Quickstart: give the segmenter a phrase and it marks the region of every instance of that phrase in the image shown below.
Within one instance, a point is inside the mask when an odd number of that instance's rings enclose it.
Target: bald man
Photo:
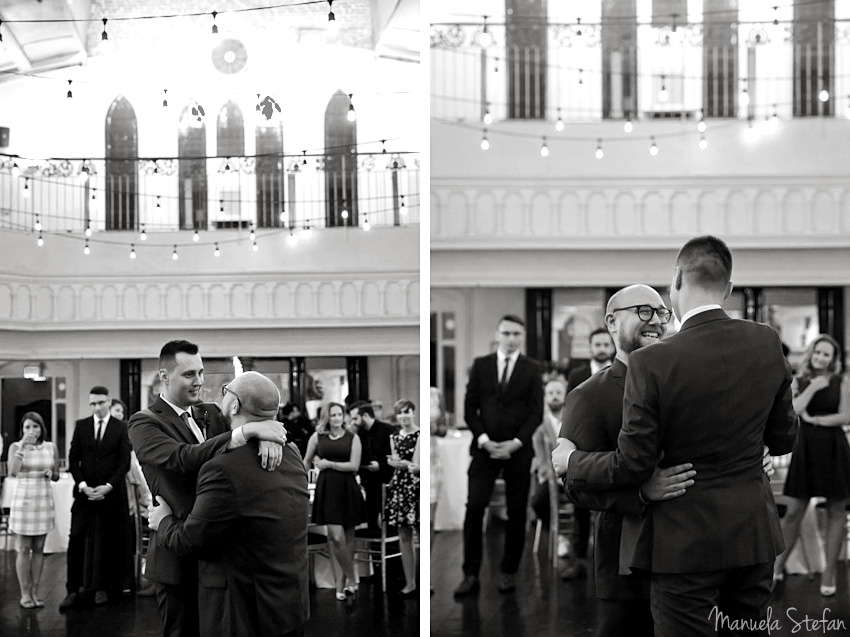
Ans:
[[[199,588],[199,606],[207,610],[201,613],[201,632],[205,635],[290,637],[303,635],[303,626],[309,617],[307,540],[308,502],[307,475],[298,450],[293,443],[284,445],[281,465],[273,472],[266,471],[256,462],[257,446],[250,440],[247,446],[216,457],[204,464],[199,474],[195,504],[185,523],[174,517],[168,504],[158,495],[159,506],[150,509],[150,526],[157,530],[160,544],[173,549],[182,556],[213,552],[222,561],[225,576],[221,586],[226,588],[223,609],[210,608],[204,603],[205,587]],[[256,372],[246,372],[222,388],[222,415],[232,430],[247,423],[273,418],[279,409],[280,395],[273,381]]]

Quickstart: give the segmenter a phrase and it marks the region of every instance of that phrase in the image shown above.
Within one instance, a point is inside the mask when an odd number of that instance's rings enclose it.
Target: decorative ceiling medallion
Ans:
[[[212,61],[216,69],[222,73],[227,74],[234,74],[240,72],[247,65],[248,55],[247,50],[242,42],[233,38],[225,38],[214,47],[211,56]]]

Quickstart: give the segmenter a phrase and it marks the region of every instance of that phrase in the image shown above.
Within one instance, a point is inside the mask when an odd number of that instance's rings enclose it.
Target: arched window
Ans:
[[[136,230],[137,220],[138,198],[137,194],[138,178],[137,162],[138,152],[138,139],[136,115],[129,101],[122,96],[118,96],[109,107],[106,119],[106,152],[105,199],[106,213],[105,226],[107,230]]]
[[[338,90],[331,98],[325,111],[325,202],[326,226],[358,225],[358,203],[356,122],[349,122],[347,118],[350,102],[348,95]],[[349,218],[344,220],[340,214],[346,207],[349,212]]]
[[[205,123],[191,113],[191,104],[182,111],[178,139],[179,175],[179,212],[181,229],[206,229],[207,225],[208,188],[205,155],[206,157],[206,134]]]
[[[240,109],[234,102],[230,101],[222,107],[219,113],[217,124],[217,155],[234,158],[241,158],[245,152],[244,129],[244,119]],[[233,162],[231,173],[222,175],[220,197],[224,202],[225,217],[222,221],[241,221],[241,201],[240,172],[237,166],[241,166],[241,159]],[[229,223],[225,225],[233,225]]]
[[[268,126],[258,126],[256,130],[256,172],[257,210],[257,221],[259,227],[279,227],[283,225],[280,216],[284,209],[283,154],[283,143],[282,124]],[[289,214],[294,215],[294,209]]]

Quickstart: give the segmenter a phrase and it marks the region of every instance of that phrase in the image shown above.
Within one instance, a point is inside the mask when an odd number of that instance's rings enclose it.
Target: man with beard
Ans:
[[[661,470],[656,469],[651,478],[642,485],[607,491],[568,491],[568,497],[577,505],[602,512],[597,521],[595,536],[594,559],[596,594],[598,602],[598,637],[613,637],[624,634],[651,637],[654,630],[649,601],[649,578],[638,574],[620,575],[620,547],[624,516],[641,516],[647,502],[678,497],[693,483],[690,463]],[[633,285],[616,292],[608,302],[605,321],[617,346],[616,357],[612,365],[593,376],[569,394],[564,407],[563,425],[559,437],[568,438],[586,451],[609,451],[615,449],[622,421],[623,397],[629,354],[640,348],[656,342],[664,336],[671,314],[656,291],[646,285]],[[637,308],[637,312],[625,310],[619,308]]]
[[[182,556],[198,555],[202,549],[220,554],[225,578],[224,605],[215,606],[204,598],[209,592],[204,589],[199,590],[200,606],[209,609],[211,616],[203,620],[203,625],[219,629],[215,634],[237,637],[269,636],[292,637],[303,635],[303,626],[309,617],[307,533],[309,498],[306,469],[294,443],[284,445],[281,465],[273,472],[264,471],[256,461],[257,445],[253,440],[247,446],[216,457],[204,464],[199,473],[196,501],[184,523],[173,516],[169,504],[159,495],[159,506],[150,508],[150,526],[157,531],[161,545],[169,547]],[[276,416],[279,404],[279,391],[271,380],[256,372],[245,372],[223,388],[222,419],[232,429]]]
[[[615,452],[582,452],[563,437],[552,456],[557,468],[565,472],[568,488],[602,490],[642,483],[658,466],[690,462],[699,477],[684,496],[654,503],[641,521],[628,566],[651,571],[651,606],[656,636],[716,635],[719,620],[750,625],[764,621],[772,582],[773,561],[784,545],[771,486],[762,469],[765,444],[772,456],[792,452],[799,427],[791,396],[791,369],[783,355],[778,334],[769,326],[728,317],[720,304],[731,295],[732,255],[725,243],[712,235],[690,239],[677,254],[670,295],[673,308],[683,325],[676,335],[631,353],[623,397],[623,419]],[[625,312],[648,315],[644,308],[633,303],[610,308],[612,313]]]

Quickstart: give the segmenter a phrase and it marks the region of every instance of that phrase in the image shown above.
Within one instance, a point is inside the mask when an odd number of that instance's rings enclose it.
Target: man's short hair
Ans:
[[[508,314],[501,317],[499,321],[499,324],[504,321],[512,322],[520,325],[524,328],[527,326],[524,320],[518,316],[513,314]]]
[[[372,405],[368,402],[364,401],[358,401],[349,406],[349,413],[354,409],[358,409],[358,414],[361,416],[368,415],[371,419],[375,419],[374,409]]]
[[[680,250],[677,257],[676,265],[691,284],[705,288],[725,288],[731,279],[732,265],[732,257],[728,246],[720,239],[710,235],[704,235],[689,240]]]
[[[195,356],[199,350],[197,345],[185,340],[174,340],[165,344],[161,350],[159,358],[159,369],[167,368],[173,365],[176,361],[176,355],[179,353],[184,353]]]
[[[102,386],[95,386],[90,390],[90,394],[109,396],[109,391],[106,387]]]
[[[283,416],[287,417],[292,413],[294,406],[292,403],[288,402],[281,408],[281,412]]]
[[[603,334],[609,337],[613,342],[613,339],[607,329],[603,327],[600,327],[593,330],[589,335],[588,342],[592,342],[594,337],[600,334]]]

